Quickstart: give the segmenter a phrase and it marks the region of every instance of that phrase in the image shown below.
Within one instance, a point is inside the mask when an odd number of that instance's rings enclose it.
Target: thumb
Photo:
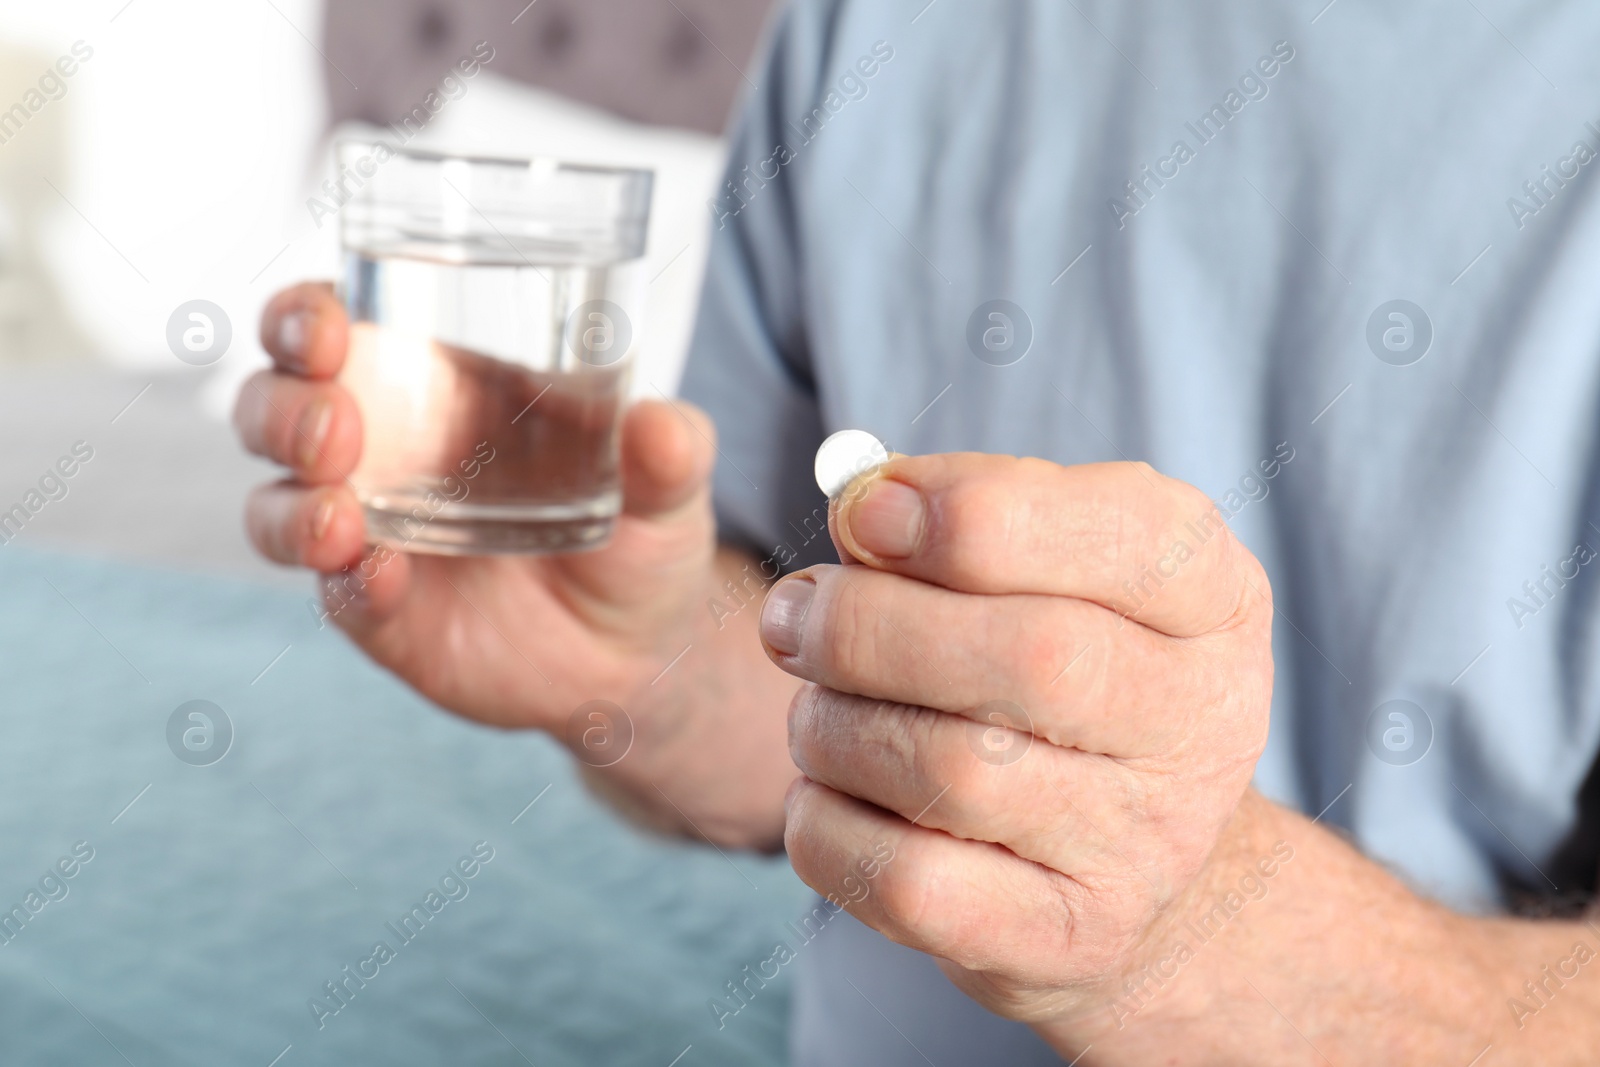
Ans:
[[[891,453],[885,461],[877,464],[852,480],[843,492],[838,493],[829,500],[828,527],[834,547],[843,566],[866,564],[868,560],[863,556],[858,556],[852,549],[850,540],[845,537],[841,531],[842,516],[846,508],[864,498],[880,478],[890,459],[901,458],[899,453]]]
[[[635,404],[624,417],[621,446],[621,474],[624,513],[640,518],[664,519],[699,498],[706,490],[715,455],[715,426],[705,413],[687,402],[643,400]]]

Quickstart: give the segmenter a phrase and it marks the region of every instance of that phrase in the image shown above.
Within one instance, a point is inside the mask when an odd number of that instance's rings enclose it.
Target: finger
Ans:
[[[1216,709],[1259,693],[1270,681],[1270,660],[1255,673],[1242,675],[1230,646],[1237,643],[1230,633],[1174,640],[1082,599],[1032,595],[974,596],[866,567],[817,566],[784,579],[767,594],[760,622],[769,657],[790,674],[840,691],[978,718],[992,701],[1013,702],[1029,716],[1033,731],[1056,745],[1130,757],[1182,749],[1188,739],[1237,719],[1213,716]]]
[[[1269,591],[1264,573],[1228,530],[1219,509],[1198,490],[1140,464],[1118,463],[1063,467],[1043,460],[973,453],[894,458],[858,491],[842,498],[833,521],[851,554],[869,565],[971,593],[1039,593],[1086,598],[1169,634],[1188,637],[1227,625],[1262,602]]]
[[[852,543],[843,538],[839,517],[850,505],[860,500],[872,485],[882,464],[875,464],[870,456],[858,461],[855,474],[844,490],[830,498],[828,505],[828,529],[833,546],[841,564],[848,566],[860,565],[865,562],[852,553]],[[900,453],[889,453],[888,459],[902,458]]]
[[[437,611],[438,599],[429,604],[425,593],[419,594],[415,580],[415,563],[409,555],[384,545],[366,546],[357,559],[320,579],[325,621],[331,621],[353,637],[377,661],[398,671],[405,662],[417,660],[414,644],[408,639],[415,627],[405,627],[405,610],[409,604],[419,603],[429,615]]]
[[[624,506],[628,514],[643,517],[660,517],[672,514],[700,495],[709,492],[709,478],[715,455],[715,428],[708,416],[690,403],[644,400],[633,405],[625,415],[622,428],[622,474]]]
[[[610,543],[599,551],[562,555],[553,561],[552,574],[573,597],[580,597],[595,611],[603,612],[620,626],[636,626],[639,610],[660,611],[659,589],[676,584],[703,590],[703,575],[716,549],[709,479],[714,454],[714,428],[706,415],[687,403],[642,401],[628,411],[622,430],[623,513],[615,525]]]
[[[289,467],[299,481],[311,484],[341,483],[356,466],[362,449],[362,425],[359,410],[347,391],[334,383],[309,381],[288,375],[263,371],[249,378],[238,393],[233,421],[245,449]]]
[[[263,310],[260,326],[261,343],[279,369],[287,373],[318,379],[333,378],[342,367],[348,343],[348,318],[329,283],[303,283],[276,294]]]
[[[1162,845],[1165,813],[1154,807],[1140,775],[1121,761],[1057,747],[1001,724],[982,724],[925,709],[850,696],[808,685],[793,700],[789,717],[791,757],[808,778],[924,826],[968,840],[1001,844],[1019,855],[1096,884],[1131,883],[1140,894],[1165,896],[1173,849]]]
[[[1116,944],[1084,927],[1095,912],[1091,891],[1067,876],[1017,856],[999,845],[961,840],[937,830],[912,825],[897,816],[802,777],[789,793],[784,841],[792,867],[804,882],[895,942],[976,971],[1001,970],[1023,981],[1055,982],[1076,972],[1088,979],[1110,967]],[[886,856],[873,879],[862,878],[862,859]]]
[[[343,486],[304,487],[287,481],[257,486],[246,501],[246,528],[252,542],[263,555],[275,562],[309,568],[324,573],[335,572],[361,558],[365,539],[364,515],[352,492]]]

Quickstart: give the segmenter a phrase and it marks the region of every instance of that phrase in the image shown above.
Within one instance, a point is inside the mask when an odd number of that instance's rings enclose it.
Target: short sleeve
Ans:
[[[705,280],[681,390],[683,397],[708,411],[717,428],[719,454],[712,482],[720,539],[777,561],[786,570],[834,558],[826,527],[827,502],[814,483],[811,464],[824,434],[804,319],[802,254],[794,185],[799,179],[797,161],[785,158],[785,116],[816,97],[823,57],[819,3],[790,4],[771,30],[766,62],[735,126],[724,184],[709,204],[713,233]]]

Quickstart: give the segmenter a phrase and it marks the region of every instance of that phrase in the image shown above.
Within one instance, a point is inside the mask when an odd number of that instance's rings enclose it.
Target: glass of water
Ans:
[[[639,261],[644,252],[653,177],[651,171],[580,166],[547,159],[466,158],[346,141],[338,146],[344,272],[340,291],[350,318],[350,348],[339,380],[354,398],[363,418],[364,450],[349,479],[363,507],[370,540],[406,551],[456,555],[517,554],[577,551],[606,543],[621,505],[619,470],[620,429],[634,353]]]

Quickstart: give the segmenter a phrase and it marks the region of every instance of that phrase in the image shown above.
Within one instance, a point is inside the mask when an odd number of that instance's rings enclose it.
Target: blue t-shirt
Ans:
[[[1269,571],[1277,605],[1272,731],[1255,783],[1267,796],[1349,832],[1362,849],[1425,893],[1469,911],[1593,887],[1600,851],[1584,788],[1600,743],[1596,609],[1600,516],[1596,434],[1600,392],[1600,64],[1600,8],[1588,0],[1482,0],[1476,5],[1395,4],[1384,0],[1168,0],[801,0],[781,17],[734,139],[728,186],[710,207],[716,239],[683,393],[713,414],[722,438],[715,487],[723,535],[765,557],[788,545],[804,562],[832,556],[810,467],[817,442],[839,427],[867,428],[905,454],[964,450],[1033,455],[1065,464],[1139,458],[1206,491]],[[1017,1041],[1010,1063],[1043,1053],[1028,1033],[959,1000],[928,962],[844,921],[797,952],[796,1062],[814,1064],[986,1062],[970,1042]]]

